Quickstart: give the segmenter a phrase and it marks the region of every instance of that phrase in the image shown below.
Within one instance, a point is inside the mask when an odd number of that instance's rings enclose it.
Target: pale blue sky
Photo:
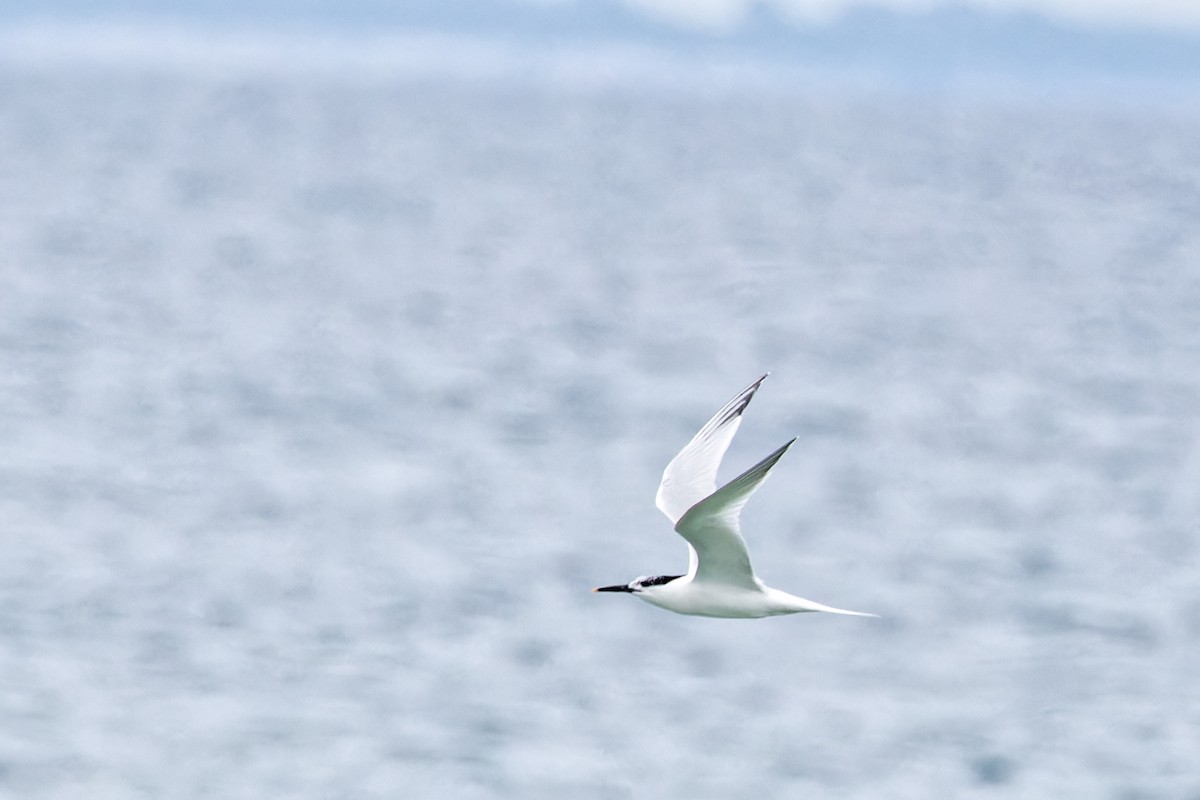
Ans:
[[[350,0],[339,2],[317,0],[42,0],[36,4],[0,0],[0,18],[11,38],[26,23],[166,23],[177,27],[232,28],[242,31],[335,33],[348,36],[420,32],[498,42],[529,52],[600,45],[632,45],[691,58],[747,60],[831,71],[867,73],[909,84],[935,84],[965,76],[983,76],[1027,84],[1089,82],[1102,88],[1110,82],[1160,85],[1188,95],[1200,86],[1200,2],[1173,0],[743,0]]]

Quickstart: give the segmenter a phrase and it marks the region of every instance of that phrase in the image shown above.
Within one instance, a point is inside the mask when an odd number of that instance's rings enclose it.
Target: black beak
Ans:
[[[611,586],[598,587],[592,590],[595,592],[621,592],[632,593],[634,590],[627,585],[615,585]]]

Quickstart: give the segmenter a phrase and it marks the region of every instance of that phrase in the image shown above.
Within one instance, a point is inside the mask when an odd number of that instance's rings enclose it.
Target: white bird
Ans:
[[[688,542],[689,564],[687,575],[642,576],[627,584],[599,587],[593,591],[630,593],[651,604],[682,614],[728,618],[755,618],[804,612],[824,612],[860,616],[877,615],[829,607],[767,586],[755,575],[740,528],[740,513],[745,503],[796,439],[793,439],[717,491],[716,482],[718,467],[741,422],[742,414],[769,372],[742,391],[716,413],[666,467],[656,498],[656,506],[675,524],[675,530]]]

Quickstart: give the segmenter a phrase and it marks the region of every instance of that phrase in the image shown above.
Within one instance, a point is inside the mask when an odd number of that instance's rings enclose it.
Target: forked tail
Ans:
[[[776,599],[791,611],[796,612],[821,612],[845,615],[878,618],[878,614],[837,608],[818,603],[777,590],[770,590],[776,593]]]
[[[804,610],[811,611],[815,611],[845,615],[875,618],[879,618],[880,615],[874,613],[857,611],[842,609],[806,601],[807,608]]]

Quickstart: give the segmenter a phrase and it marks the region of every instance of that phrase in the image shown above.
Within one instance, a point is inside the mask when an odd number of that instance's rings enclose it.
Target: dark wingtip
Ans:
[[[720,419],[720,424],[723,425],[738,417],[745,411],[754,395],[763,382],[771,373],[766,371],[762,376],[752,383],[739,393],[738,400],[730,410]]]
[[[745,473],[745,475],[765,473],[769,471],[782,457],[797,440],[798,436],[793,438],[773,452]]]

